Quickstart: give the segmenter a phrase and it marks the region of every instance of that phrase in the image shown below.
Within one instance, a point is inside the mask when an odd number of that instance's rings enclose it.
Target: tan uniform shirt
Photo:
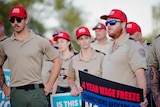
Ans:
[[[60,68],[63,68],[68,71],[69,69],[69,64],[71,60],[71,59],[74,55],[74,53],[72,53],[70,57],[66,59],[62,59],[62,67]],[[69,85],[68,78],[64,79],[59,75],[58,78],[58,86],[65,87],[69,87]]]
[[[87,73],[100,77],[102,76],[102,64],[104,56],[105,55],[101,53],[94,50],[92,50],[92,56],[90,60],[89,61],[85,61],[82,59],[81,52],[77,55],[72,58],[71,61],[70,65],[69,66],[69,71],[68,76],[71,77],[75,78],[75,82],[77,86],[80,86],[80,83],[78,70],[87,72]]]
[[[34,32],[30,31],[30,36],[26,39],[23,41],[21,41],[17,40],[14,36],[14,32],[13,35],[11,37],[4,41],[0,43],[0,65],[3,65],[6,58],[8,57],[9,68],[10,68],[11,73],[10,77],[11,76],[10,86],[13,87],[21,86],[25,85],[30,84],[42,83],[42,79],[41,75],[43,59],[45,54],[50,60],[52,60],[60,55],[59,54],[56,50],[56,49],[51,46],[47,39],[35,34]]]
[[[160,72],[160,36],[158,37],[153,41],[152,45],[152,49],[150,61],[150,65],[152,65],[156,67],[156,69],[157,67]]]
[[[145,51],[146,58],[147,64],[148,66],[149,64],[150,56],[152,48],[152,45],[150,43],[149,45],[146,39],[142,45],[144,47]]]
[[[44,58],[43,63],[42,72],[41,73],[43,82],[48,82],[49,78],[50,78],[51,70],[54,64],[51,60],[50,62],[47,58]],[[46,57],[45,55],[44,57]]]
[[[8,58],[3,65],[3,69],[9,69],[8,62]],[[8,38],[7,36],[3,36],[5,37],[1,40],[0,41],[1,42]]]
[[[150,64],[150,59],[152,46],[150,43],[149,45],[146,39],[142,45],[144,47],[146,56],[146,60],[147,66],[146,73],[147,83],[147,87],[150,88],[150,82],[148,81],[150,81],[149,77],[150,79],[149,74],[150,76],[150,71],[151,67],[149,66]]]
[[[111,52],[112,48],[112,46],[110,47],[108,52],[106,54],[103,63],[103,70],[102,77],[109,80],[124,84],[132,86],[136,86],[137,87],[136,77],[135,72],[138,68],[145,68],[146,70],[146,65],[145,52],[142,46],[138,44],[133,40],[129,39],[129,35],[126,35],[123,40],[118,46],[116,49],[113,53]]]
[[[91,43],[91,47],[94,49],[104,53],[106,53],[106,52],[110,46],[111,42],[112,41],[107,40],[105,44],[99,44],[97,40],[95,42]]]

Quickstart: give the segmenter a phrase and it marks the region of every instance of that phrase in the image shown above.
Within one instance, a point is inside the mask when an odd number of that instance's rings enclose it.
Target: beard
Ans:
[[[112,38],[115,39],[119,38],[123,31],[123,29],[122,28],[118,28],[114,30],[113,29],[109,29],[108,31],[108,35]]]

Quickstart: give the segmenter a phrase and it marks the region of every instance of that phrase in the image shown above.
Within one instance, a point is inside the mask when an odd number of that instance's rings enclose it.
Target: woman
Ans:
[[[57,88],[54,86],[53,93],[63,93],[70,92],[70,89],[68,79],[68,68],[70,61],[70,60],[76,53],[72,44],[71,41],[70,35],[66,32],[60,31],[62,32],[59,32],[57,36],[54,37],[54,41],[58,42],[57,43],[58,49],[61,55],[62,60],[63,62],[62,61],[62,66],[58,77],[57,84]],[[56,90],[54,89],[56,89],[58,89]]]

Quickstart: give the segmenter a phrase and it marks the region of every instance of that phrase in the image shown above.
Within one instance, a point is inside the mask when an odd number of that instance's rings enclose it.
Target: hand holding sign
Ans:
[[[5,95],[9,100],[10,98],[10,87],[6,84],[4,84],[2,88],[3,91]]]

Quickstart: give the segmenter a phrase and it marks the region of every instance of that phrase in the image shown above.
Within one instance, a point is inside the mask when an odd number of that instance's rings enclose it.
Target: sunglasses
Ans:
[[[106,21],[105,24],[107,27],[109,23],[111,26],[116,24],[118,22],[123,22],[119,20],[109,20],[111,21]]]
[[[13,22],[14,24],[15,20],[19,23],[21,23],[22,20],[26,18],[11,18],[9,19],[12,24]]]

